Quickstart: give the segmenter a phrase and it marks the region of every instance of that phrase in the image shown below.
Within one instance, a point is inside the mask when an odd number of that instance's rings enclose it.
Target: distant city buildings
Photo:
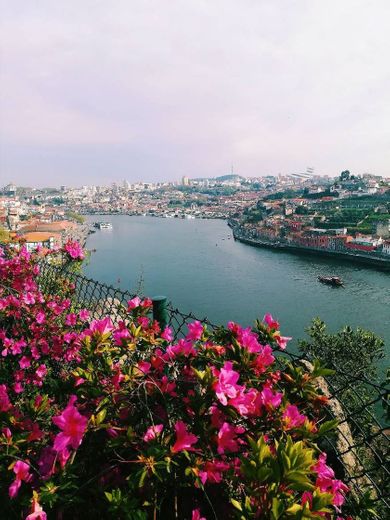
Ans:
[[[179,183],[168,182],[152,183],[123,181],[106,186],[86,185],[76,188],[63,185],[56,189],[21,188],[12,183],[7,184],[0,192],[0,227],[30,241],[32,247],[39,242],[47,247],[60,243],[77,232],[76,216],[82,214],[112,214],[145,215],[167,218],[210,218],[235,219],[248,236],[277,241],[281,240],[306,247],[325,248],[334,251],[349,249],[381,251],[386,254],[390,237],[390,185],[388,180],[371,174],[355,175],[346,170],[335,180],[326,175],[314,175],[314,170],[308,168],[305,173],[251,178],[245,178],[233,173],[214,178],[193,178],[184,175]]]

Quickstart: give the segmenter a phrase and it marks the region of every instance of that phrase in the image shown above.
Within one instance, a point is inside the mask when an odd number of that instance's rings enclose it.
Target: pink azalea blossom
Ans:
[[[138,365],[139,370],[144,374],[148,374],[150,371],[151,367],[151,363],[144,361],[139,361],[137,367]]]
[[[258,341],[258,336],[251,331],[250,327],[238,330],[237,335],[237,339],[243,348],[245,348],[251,353],[256,353],[261,352],[262,348]]]
[[[24,389],[23,385],[19,382],[16,382],[13,386],[13,388],[14,392],[18,394],[22,393]]]
[[[306,416],[299,413],[298,408],[294,405],[288,405],[285,410],[282,417],[285,424],[285,427],[287,430],[301,426],[306,421]]]
[[[145,442],[149,442],[155,439],[162,431],[164,427],[163,424],[158,424],[148,428],[144,436],[143,435],[143,439]]]
[[[34,295],[30,292],[28,292],[23,295],[23,300],[27,305],[31,305],[35,304],[35,300],[36,302]]]
[[[193,346],[192,342],[184,340],[185,339],[180,339],[177,344],[178,345],[169,346],[166,351],[169,357],[172,358],[181,355],[186,357],[191,356],[196,356],[197,352],[195,348]]]
[[[43,324],[45,321],[46,320],[46,316],[44,312],[40,311],[41,312],[38,312],[35,318],[37,323],[39,324]]]
[[[138,324],[141,325],[142,328],[145,329],[149,326],[149,319],[145,316],[139,316],[137,320]]]
[[[197,442],[198,442],[198,437],[195,435],[187,432],[187,425],[182,421],[177,421],[175,425],[176,437],[176,441],[172,448],[172,452],[175,453],[183,450],[192,451],[196,450],[191,446]]]
[[[68,240],[64,247],[64,249],[69,255],[72,259],[77,260],[83,260],[85,256],[83,250],[81,246],[78,242],[72,240]]]
[[[140,306],[141,302],[141,299],[137,296],[135,297],[129,301],[128,302],[128,311],[130,311]]]
[[[334,478],[334,471],[326,463],[326,454],[322,453],[319,457],[318,461],[311,469],[318,474],[317,475],[316,486],[323,492],[329,493],[333,495],[333,505],[337,508],[343,505],[345,498],[345,493],[349,491],[349,488],[344,483],[339,480]]]
[[[217,450],[220,455],[226,452],[232,452],[237,451],[240,443],[238,439],[237,440],[237,435],[244,433],[245,429],[241,427],[234,426],[226,422],[224,422],[218,433],[217,438],[218,447]]]
[[[218,399],[223,405],[227,405],[227,398],[235,398],[242,387],[236,384],[240,376],[238,372],[237,372],[232,369],[233,365],[232,362],[228,361],[224,365],[220,372],[218,377],[218,381],[215,385],[215,391]]]
[[[203,486],[207,481],[210,483],[220,483],[223,477],[223,473],[230,469],[230,465],[222,461],[207,461],[199,473],[200,481],[201,479]]]
[[[2,384],[1,386],[0,384],[0,412],[7,412],[11,407],[11,403],[8,396],[7,389],[6,385]]]
[[[31,365],[31,361],[28,357],[24,356],[19,360],[19,364],[20,368],[25,369],[30,367]]]
[[[234,407],[242,416],[246,416],[257,413],[257,408],[256,403],[258,396],[258,391],[252,387],[248,392],[240,391],[237,396],[229,400],[228,404]]]
[[[97,335],[98,336],[102,336],[112,331],[114,328],[111,320],[110,317],[107,317],[101,320],[95,320],[90,323],[89,329],[85,330],[84,333],[87,336]]]
[[[22,481],[28,482],[32,477],[29,471],[30,465],[20,460],[18,460],[13,467],[13,471],[16,476],[14,480],[9,487],[9,495],[11,499],[16,497],[21,486]]]
[[[285,337],[278,335],[280,334],[275,334],[277,335],[274,335],[274,338],[278,344],[279,348],[283,350],[285,350],[288,342],[293,338],[291,337]]]
[[[186,337],[186,339],[193,341],[196,341],[200,339],[203,333],[204,329],[202,324],[198,321],[194,321],[193,323],[188,324],[188,329],[189,331]]]
[[[273,392],[271,388],[270,387],[265,385],[263,389],[260,394],[260,401],[263,406],[268,409],[276,408],[280,405],[282,398],[282,393],[278,392]]]
[[[141,300],[140,306],[145,309],[152,307],[153,303],[151,299],[149,298],[145,298],[142,302]]]
[[[36,369],[35,374],[38,376],[36,377],[42,378],[46,375],[47,371],[46,365],[42,364]]]
[[[118,330],[116,330],[113,332],[113,336],[115,344],[119,346],[123,345],[123,340],[129,339],[131,337],[130,334],[130,333],[127,328],[122,328]]]
[[[32,501],[31,513],[26,517],[26,520],[47,520],[47,515],[43,510],[38,501],[37,498],[34,497]]]
[[[275,359],[272,353],[272,348],[268,345],[264,345],[258,354],[254,363],[254,367],[257,373],[260,374],[265,372],[267,367],[273,364],[273,363]]]
[[[201,513],[199,508],[192,511],[192,516],[191,520],[206,520],[206,518],[201,516]]]
[[[53,423],[63,431],[57,435],[54,441],[54,450],[58,452],[63,452],[69,445],[75,449],[81,444],[82,438],[85,432],[88,421],[88,419],[80,414],[74,404],[77,399],[74,395],[70,398],[67,406],[60,415],[52,418]]]
[[[79,313],[79,317],[81,321],[87,321],[89,318],[90,314],[88,310],[84,309],[82,309]]]
[[[161,334],[161,338],[169,342],[173,340],[173,333],[171,328],[167,326]]]
[[[77,321],[77,316],[75,313],[71,313],[67,315],[65,320],[65,324],[69,326],[73,326],[76,325]]]
[[[263,321],[263,322],[267,324],[270,329],[277,330],[279,329],[279,322],[275,320],[274,319],[270,313],[268,313],[264,316]]]

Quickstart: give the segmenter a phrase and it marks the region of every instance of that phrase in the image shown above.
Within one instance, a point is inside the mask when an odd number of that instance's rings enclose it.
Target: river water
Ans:
[[[302,256],[284,252],[251,247],[233,240],[231,231],[224,220],[190,220],[119,216],[89,216],[88,221],[104,220],[112,223],[113,230],[98,230],[88,238],[87,249],[96,249],[85,269],[87,276],[135,292],[140,286],[144,295],[165,295],[184,312],[190,311],[200,318],[207,316],[213,323],[225,323],[231,319],[247,326],[269,311],[280,320],[282,333],[295,338],[290,348],[295,349],[296,340],[305,336],[304,328],[309,325],[312,318],[318,316],[328,324],[330,330],[334,331],[346,324],[363,327],[374,331],[385,339],[389,353],[386,362],[390,361],[390,272],[337,260],[310,256]],[[345,281],[345,288],[336,288],[318,283],[317,276],[332,274],[339,276]]]

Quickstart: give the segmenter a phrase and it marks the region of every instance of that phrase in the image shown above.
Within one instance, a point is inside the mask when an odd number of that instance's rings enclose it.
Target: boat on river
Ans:
[[[329,277],[323,276],[318,276],[318,280],[322,283],[334,286],[343,286],[343,282],[339,277],[335,276],[327,276]]]
[[[96,228],[101,229],[112,229],[113,226],[112,225],[110,222],[97,222],[94,224]]]

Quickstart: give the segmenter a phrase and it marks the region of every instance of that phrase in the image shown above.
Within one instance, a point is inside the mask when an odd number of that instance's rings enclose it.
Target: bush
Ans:
[[[0,500],[3,518],[12,519],[27,515],[27,520],[52,518],[195,519],[209,518],[268,519],[338,518],[347,488],[335,475],[316,443],[334,424],[323,420],[324,397],[315,390],[315,379],[327,372],[315,363],[313,372],[297,371],[287,364],[281,371],[275,362],[275,350],[284,349],[289,338],[281,336],[278,324],[269,314],[251,330],[230,322],[226,328],[210,331],[199,322],[190,323],[187,336],[175,341],[170,327],[163,330],[149,316],[152,301],[136,297],[128,302],[128,316],[115,327],[110,318],[93,320],[86,309],[76,312],[66,292],[72,289],[64,285],[64,294],[43,295],[37,283],[39,268],[35,257],[23,249],[0,256],[0,346],[2,354],[0,364]],[[66,249],[70,259],[79,261],[83,253],[73,244]]]

